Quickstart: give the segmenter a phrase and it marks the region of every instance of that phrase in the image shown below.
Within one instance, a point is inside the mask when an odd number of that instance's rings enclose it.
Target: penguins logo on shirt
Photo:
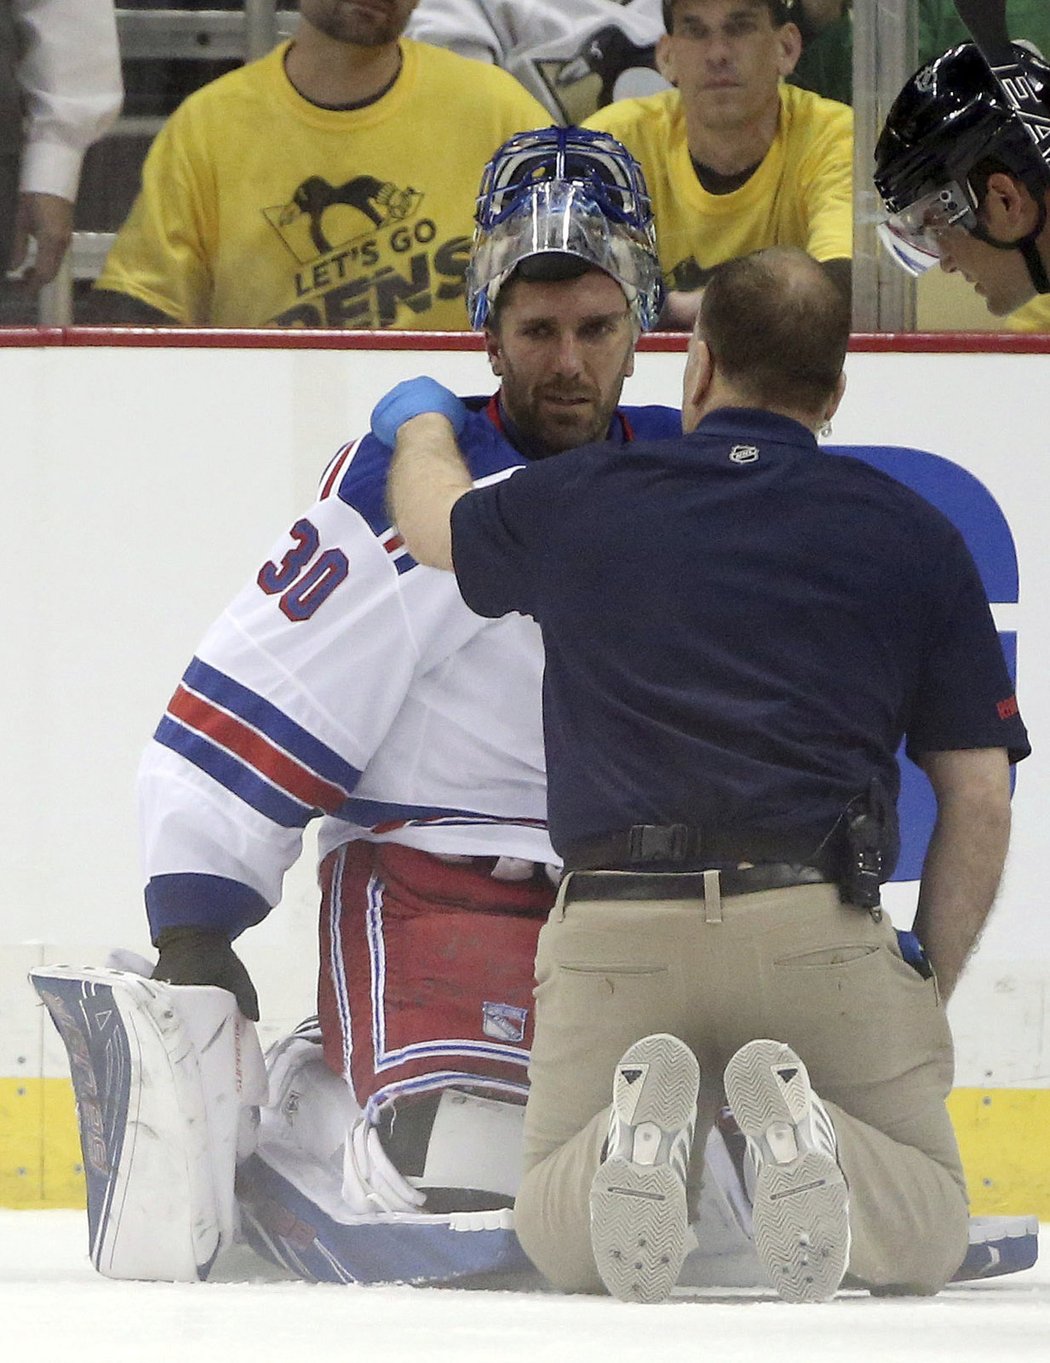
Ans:
[[[423,195],[411,187],[404,188],[369,175],[358,175],[341,185],[333,185],[316,174],[302,181],[286,204],[263,211],[301,265],[348,245],[379,228],[404,220],[420,206]]]
[[[462,299],[470,236],[442,237],[439,222],[422,211],[425,196],[421,191],[373,175],[359,174],[341,184],[333,184],[318,174],[301,180],[286,203],[261,210],[295,261],[290,281],[294,301],[268,320],[279,326],[382,329],[426,316],[435,303]]]

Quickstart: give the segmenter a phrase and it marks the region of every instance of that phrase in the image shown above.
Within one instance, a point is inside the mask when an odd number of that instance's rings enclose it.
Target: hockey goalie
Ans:
[[[158,959],[133,969],[40,967],[31,976],[68,1049],[86,1170],[91,1262],[105,1276],[179,1281],[203,1279],[238,1238],[297,1277],[332,1282],[537,1282],[513,1234],[533,1018],[533,965],[538,932],[554,901],[558,871],[547,835],[541,713],[542,646],[535,622],[519,616],[487,621],[466,609],[452,576],[420,567],[407,554],[384,506],[390,449],[371,433],[338,451],[316,497],[205,636],[160,721],[139,770],[146,909]],[[638,333],[656,322],[663,294],[648,199],[637,163],[607,134],[555,127],[510,138],[485,169],[466,281],[467,306],[501,386],[494,395],[462,400],[460,442],[479,481],[510,476],[527,461],[603,438],[621,444],[678,433],[678,412],[619,403]],[[275,907],[308,821],[321,817],[318,1016],[271,1049],[264,1064],[253,1027],[260,1011],[253,984],[231,944]],[[734,1286],[762,1282],[751,1246],[746,1164],[728,1111],[704,1144],[706,1175],[682,1283]],[[1035,1260],[1034,1221],[1016,1217],[1007,1224],[974,1223],[964,1276],[1016,1270]],[[577,328],[556,365],[536,361],[535,339],[555,324]],[[606,320],[627,313],[627,341]]]

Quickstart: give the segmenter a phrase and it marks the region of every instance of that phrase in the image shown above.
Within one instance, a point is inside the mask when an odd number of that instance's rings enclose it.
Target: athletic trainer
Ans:
[[[840,403],[849,324],[847,303],[817,264],[795,249],[775,248],[724,265],[707,288],[685,366],[682,440],[617,452],[597,444],[473,492],[452,438],[462,416],[421,386],[400,391],[377,407],[373,427],[398,444],[389,489],[397,525],[417,559],[455,569],[466,603],[484,617],[516,611],[539,620],[546,650],[544,709],[550,836],[568,871],[538,945],[536,1019],[516,1230],[531,1259],[558,1286],[653,1302],[669,1295],[686,1249],[688,1190],[700,1178],[704,1135],[725,1098],[745,1133],[754,1167],[755,1244],[772,1287],[787,1300],[825,1301],[848,1274],[874,1292],[937,1292],[966,1251],[967,1190],[945,1101],[952,1082],[952,1045],[944,1007],[991,908],[1009,839],[1009,765],[1030,750],[982,583],[959,533],[921,498],[869,466],[820,452],[814,435]],[[932,784],[938,808],[907,959],[878,894],[896,859],[900,738]]]

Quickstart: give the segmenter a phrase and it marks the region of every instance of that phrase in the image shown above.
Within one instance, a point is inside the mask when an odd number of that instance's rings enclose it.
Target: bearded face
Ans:
[[[337,41],[364,47],[382,46],[395,41],[402,33],[418,0],[300,0],[300,12],[303,18],[321,33]]]

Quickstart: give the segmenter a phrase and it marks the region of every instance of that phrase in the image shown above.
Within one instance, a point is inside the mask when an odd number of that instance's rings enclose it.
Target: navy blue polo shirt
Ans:
[[[722,409],[707,416],[689,437],[617,447],[592,445],[540,463],[460,499],[452,513],[454,567],[467,605],[485,617],[520,611],[539,620],[545,644],[544,714],[550,831],[555,848],[641,824],[681,823],[757,835],[793,835],[814,848],[875,776],[895,799],[900,785],[895,752],[906,734],[909,757],[933,751],[1004,746],[1015,761],[1030,750],[986,596],[969,551],[948,519],[909,489],[858,459],[822,453],[810,431],[792,420],[755,409]]]

